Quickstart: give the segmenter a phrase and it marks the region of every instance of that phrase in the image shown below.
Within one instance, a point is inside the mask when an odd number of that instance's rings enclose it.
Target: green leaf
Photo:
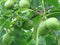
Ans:
[[[33,8],[37,8],[39,5],[40,1],[38,0],[31,0],[31,7]]]
[[[55,37],[50,35],[47,35],[45,38],[46,41],[46,45],[57,45],[57,43]]]
[[[47,4],[48,3],[50,5],[54,5],[56,7],[60,6],[59,5],[58,0],[45,0]]]

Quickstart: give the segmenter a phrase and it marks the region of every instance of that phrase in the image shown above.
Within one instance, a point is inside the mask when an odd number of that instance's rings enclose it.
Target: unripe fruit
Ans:
[[[47,19],[47,20],[40,23],[39,28],[39,34],[42,36],[46,35],[50,29],[51,31],[54,30],[58,30],[59,28],[59,21],[55,18],[54,17]]]
[[[4,6],[7,8],[9,8],[13,6],[15,2],[16,1],[10,0],[8,0],[6,1]]]
[[[33,21],[31,20],[25,20],[23,24],[23,28],[27,30],[31,29],[33,26]]]
[[[59,21],[55,18],[53,17],[46,20],[46,27],[53,30],[58,28],[59,26]]]
[[[10,45],[12,42],[14,38],[14,36],[11,36],[7,33],[3,35],[2,39],[2,43],[5,45]]]
[[[28,0],[22,0],[19,2],[19,6],[22,8],[29,8],[30,6],[30,4]]]
[[[39,35],[42,36],[46,35],[49,30],[47,28],[45,24],[45,21],[44,21],[40,23],[39,28]]]

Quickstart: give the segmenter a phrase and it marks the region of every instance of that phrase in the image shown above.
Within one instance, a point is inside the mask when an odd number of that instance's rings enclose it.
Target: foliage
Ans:
[[[60,4],[59,0],[0,0],[0,45],[60,45],[60,5],[59,2]]]

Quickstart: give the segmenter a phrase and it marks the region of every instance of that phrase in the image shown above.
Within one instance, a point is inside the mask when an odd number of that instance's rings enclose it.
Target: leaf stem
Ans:
[[[47,18],[45,14],[46,14],[46,12],[44,4],[44,0],[42,0],[42,5],[43,13],[43,17],[46,21]]]
[[[53,14],[60,13],[60,12],[53,12],[55,13],[50,13],[46,15],[47,17]]]
[[[36,41],[36,45],[38,45],[38,38],[39,30],[39,26],[37,30]]]
[[[36,45],[38,45],[38,41],[39,31],[40,29],[39,28],[40,22],[43,20],[40,20],[39,23],[37,30],[36,41]],[[44,0],[42,0],[42,8],[44,12],[43,15],[44,18],[45,16],[46,11],[45,13],[45,11]]]
[[[43,15],[45,15],[46,11],[45,11],[44,0],[42,0],[42,8],[44,12]]]

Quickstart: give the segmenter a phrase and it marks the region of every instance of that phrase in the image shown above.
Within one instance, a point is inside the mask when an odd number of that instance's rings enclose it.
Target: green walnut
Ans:
[[[39,26],[39,35],[42,36],[46,35],[48,32],[49,31],[45,24],[46,24],[45,21],[42,21]]]
[[[33,26],[33,21],[28,19],[24,21],[23,24],[23,28],[27,30],[31,29]]]
[[[39,35],[43,36],[47,34],[49,30],[58,30],[59,28],[59,23],[58,19],[57,19],[53,17],[52,18],[48,18],[47,20],[41,22],[39,26]]]
[[[10,45],[12,42],[14,38],[14,36],[11,36],[7,33],[3,35],[2,39],[2,43],[5,45]]]
[[[11,0],[7,0],[4,5],[6,8],[11,8],[15,3],[15,1]]]
[[[27,0],[22,0],[19,2],[19,6],[22,8],[29,8],[30,6],[30,2]]]
[[[51,17],[53,18],[48,18],[46,21],[46,27],[50,29],[51,30],[56,30],[59,26],[59,22],[57,18]]]

